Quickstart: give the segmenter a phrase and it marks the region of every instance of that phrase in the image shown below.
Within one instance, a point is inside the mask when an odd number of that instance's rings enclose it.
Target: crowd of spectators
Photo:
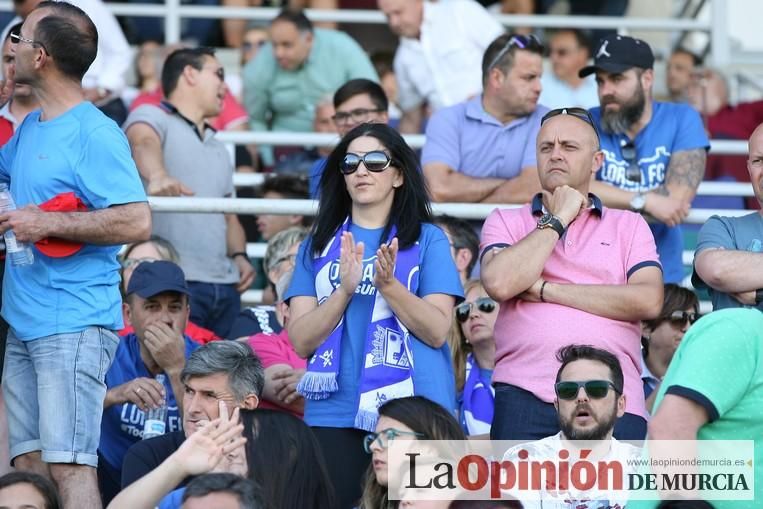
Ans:
[[[18,17],[3,32],[0,102],[0,182],[7,183],[18,208],[0,210],[0,231],[6,232],[2,317],[3,368],[0,419],[9,426],[3,445],[15,472],[0,477],[0,507],[95,508],[358,508],[421,507],[390,487],[391,440],[520,440],[536,454],[555,454],[570,440],[594,440],[598,455],[624,461],[641,453],[622,440],[665,439],[755,439],[755,499],[745,506],[714,500],[713,508],[757,507],[763,499],[763,379],[763,219],[758,209],[737,217],[712,216],[700,227],[690,275],[683,269],[684,224],[706,172],[751,183],[757,209],[763,201],[763,111],[757,102],[731,106],[723,76],[682,47],[670,54],[667,76],[668,101],[655,100],[655,54],[647,42],[625,35],[560,29],[547,33],[505,32],[489,12],[546,12],[554,2],[379,0],[368,7],[381,9],[400,44],[395,54],[368,55],[358,42],[332,25],[315,27],[300,8],[345,6],[342,1],[222,2],[231,6],[285,6],[268,24],[250,25],[233,19],[222,24],[224,41],[241,49],[241,76],[230,76],[213,49],[188,43],[166,48],[147,37],[153,28],[137,19],[130,21],[139,37],[135,88],[127,88],[128,44],[113,15],[98,0],[48,1],[15,0]],[[147,196],[233,198],[234,172],[259,171],[266,177],[252,195],[269,201],[316,199],[316,215],[264,213],[249,222],[232,213],[150,212]],[[232,152],[215,136],[219,129],[333,133],[337,143],[327,147],[240,147]],[[603,493],[569,492],[565,503],[580,507],[664,507],[657,501],[630,501]],[[432,202],[493,203],[496,207],[483,222],[432,214]],[[709,136],[750,140],[745,162],[708,159]],[[435,507],[558,507],[550,500],[476,503],[453,499]],[[622,12],[628,2],[569,2],[574,9]],[[241,294],[256,286],[263,289],[261,304],[242,308]],[[418,154],[400,133],[424,133],[427,141]],[[263,260],[249,257],[247,242],[267,242]],[[699,295],[708,295],[714,311],[701,319]],[[198,26],[190,31],[202,42],[215,37]],[[27,246],[34,260],[17,261]],[[502,457],[514,461],[519,449],[511,448]]]

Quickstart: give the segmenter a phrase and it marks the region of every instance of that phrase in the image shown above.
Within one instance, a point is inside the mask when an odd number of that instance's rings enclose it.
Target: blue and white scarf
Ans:
[[[360,385],[360,398],[354,426],[369,431],[374,431],[378,417],[378,407],[386,401],[414,395],[412,372],[414,368],[410,344],[411,338],[408,330],[397,318],[381,294],[377,290],[370,322],[366,334]],[[341,342],[345,320],[344,315],[328,337],[317,349],[310,360],[305,374],[297,387],[297,391],[308,399],[318,400],[327,398],[338,389],[338,375],[340,367]],[[323,252],[315,256],[313,261],[317,299],[320,306],[340,285],[340,281],[331,281],[332,268],[336,272],[339,261],[342,232],[348,231],[351,222],[347,219]],[[419,257],[420,249],[418,242],[411,247],[398,252],[393,276],[415,295],[418,285]],[[396,235],[396,228],[392,227],[387,243]]]
[[[494,400],[495,394],[490,380],[484,380],[472,352],[466,358],[466,378],[463,390],[463,406],[464,420],[466,427],[467,435],[477,435],[490,433],[494,412]]]

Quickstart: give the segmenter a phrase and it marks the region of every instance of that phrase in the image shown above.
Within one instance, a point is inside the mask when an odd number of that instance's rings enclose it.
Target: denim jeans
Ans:
[[[240,311],[241,305],[240,295],[237,291],[234,284],[222,284],[195,282],[187,282],[191,293],[190,298],[190,320],[195,324],[213,331],[221,338],[226,338],[232,326]]]
[[[556,434],[560,431],[556,411],[553,404],[542,401],[532,393],[518,387],[502,383],[495,383],[495,406],[494,417],[491,429],[491,439],[498,440],[538,440]],[[619,440],[641,440],[646,437],[647,429],[647,423],[645,419],[636,415],[626,413],[616,421],[613,436]]]

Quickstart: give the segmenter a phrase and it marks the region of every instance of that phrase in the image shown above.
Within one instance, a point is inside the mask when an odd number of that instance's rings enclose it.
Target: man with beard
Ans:
[[[590,111],[600,132],[605,161],[591,185],[591,191],[597,194],[607,206],[641,213],[649,221],[663,268],[665,282],[680,283],[684,276],[682,259],[683,239],[679,225],[688,215],[690,204],[703,177],[709,143],[699,114],[687,105],[652,101],[653,69],[654,57],[647,42],[625,36],[613,35],[603,39],[595,53],[594,65],[583,68],[579,74],[581,78],[596,73],[600,106]]]
[[[626,470],[629,465],[628,459],[638,459],[642,452],[638,447],[619,441],[612,436],[616,420],[625,413],[624,377],[618,357],[608,351],[588,345],[573,345],[562,347],[555,356],[561,364],[556,377],[554,406],[556,410],[560,432],[537,441],[518,445],[508,450],[504,456],[504,460],[519,462],[519,452],[523,450],[530,453],[526,460],[558,462],[563,450],[569,451],[569,469],[574,472],[574,462],[582,457],[595,465],[599,462],[619,462]],[[556,490],[547,486],[547,490],[534,494],[536,498],[532,500],[523,500],[523,508],[563,508],[572,507],[597,508],[626,507],[626,500],[612,499],[613,494],[597,490],[596,485],[592,490],[582,491],[560,489]],[[582,454],[581,449],[590,450],[588,455]]]

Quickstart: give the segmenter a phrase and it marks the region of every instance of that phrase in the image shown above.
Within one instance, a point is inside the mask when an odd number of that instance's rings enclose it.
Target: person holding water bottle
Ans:
[[[120,491],[123,459],[129,447],[140,440],[182,429],[181,425],[183,385],[179,377],[187,358],[199,345],[183,333],[190,313],[189,290],[182,269],[172,261],[157,260],[152,262],[144,261],[137,265],[130,279],[125,303],[127,319],[134,330],[120,341],[113,363],[106,375],[107,394],[105,398],[99,450],[98,478],[104,506]]]

